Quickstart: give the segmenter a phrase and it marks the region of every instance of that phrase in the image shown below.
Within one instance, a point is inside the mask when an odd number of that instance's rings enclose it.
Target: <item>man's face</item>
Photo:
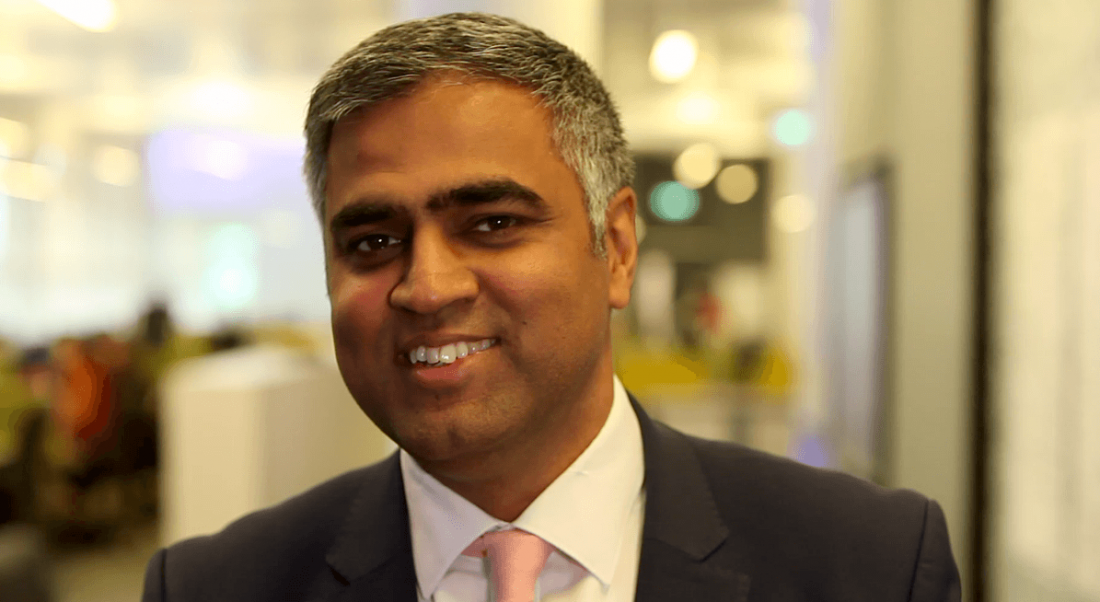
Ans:
[[[392,100],[337,123],[330,144],[325,231],[327,266],[337,358],[342,374],[357,402],[380,428],[420,461],[445,461],[487,453],[502,453],[533,440],[553,440],[553,431],[568,430],[595,396],[611,390],[609,311],[628,303],[634,263],[633,194],[620,194],[612,204],[614,237],[606,260],[593,255],[582,187],[552,145],[550,115],[524,90],[503,83],[444,81],[425,84],[409,97]],[[431,362],[437,353],[461,355],[465,344],[467,356],[450,363],[412,362],[419,350]]]

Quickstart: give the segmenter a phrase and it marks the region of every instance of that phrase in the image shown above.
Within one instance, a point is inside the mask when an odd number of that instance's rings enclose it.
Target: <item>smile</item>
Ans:
[[[423,364],[431,366],[446,365],[489,348],[495,344],[495,339],[484,339],[479,341],[459,342],[438,347],[432,347],[420,346],[413,350],[409,351],[407,357],[412,365]]]

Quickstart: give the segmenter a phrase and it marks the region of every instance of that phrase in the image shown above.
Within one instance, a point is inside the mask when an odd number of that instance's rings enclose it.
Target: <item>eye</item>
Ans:
[[[519,223],[516,217],[504,215],[497,215],[488,217],[478,221],[474,228],[477,232],[491,232],[509,228]]]
[[[390,235],[384,234],[371,234],[358,239],[352,243],[352,250],[366,253],[383,250],[399,244],[403,241]]]

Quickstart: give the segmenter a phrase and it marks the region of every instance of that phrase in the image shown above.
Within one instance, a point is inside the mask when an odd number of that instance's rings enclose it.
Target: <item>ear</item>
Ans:
[[[631,295],[631,289],[634,279],[638,255],[638,247],[635,228],[635,219],[637,207],[637,195],[631,187],[624,187],[610,200],[607,212],[605,243],[607,254],[607,262],[610,276],[609,289],[610,306],[615,309],[623,309],[628,305]]]

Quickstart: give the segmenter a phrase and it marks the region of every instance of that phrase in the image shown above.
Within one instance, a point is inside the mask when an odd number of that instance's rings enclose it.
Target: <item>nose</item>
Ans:
[[[453,304],[474,299],[478,292],[478,282],[475,275],[464,261],[462,256],[455,251],[441,232],[423,229],[410,241],[409,257],[404,277],[390,293],[390,303],[394,307],[425,315],[435,314]]]

